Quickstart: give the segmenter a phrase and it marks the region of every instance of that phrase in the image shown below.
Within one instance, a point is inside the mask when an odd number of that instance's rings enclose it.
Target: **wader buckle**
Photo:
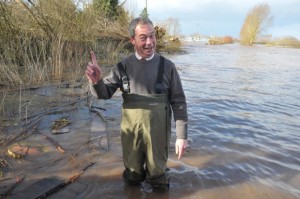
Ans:
[[[130,90],[129,87],[130,89],[129,85],[129,81],[127,77],[128,76],[123,76],[122,78],[123,90],[124,92],[129,93]]]

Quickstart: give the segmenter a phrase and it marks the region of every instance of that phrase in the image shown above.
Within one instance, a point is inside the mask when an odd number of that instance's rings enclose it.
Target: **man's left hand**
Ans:
[[[188,143],[187,139],[177,139],[175,144],[176,154],[178,154],[178,159],[180,159],[187,148],[188,147]]]

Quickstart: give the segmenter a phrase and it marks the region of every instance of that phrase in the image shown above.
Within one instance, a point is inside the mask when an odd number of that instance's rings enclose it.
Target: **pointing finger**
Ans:
[[[92,50],[90,52],[92,60],[93,65],[97,65],[97,62],[95,54]]]
[[[178,159],[180,159],[181,158],[183,153],[183,149],[179,149],[178,152]]]

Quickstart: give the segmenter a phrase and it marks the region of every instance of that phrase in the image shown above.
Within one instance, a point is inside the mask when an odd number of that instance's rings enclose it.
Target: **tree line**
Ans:
[[[133,16],[129,12],[124,9],[124,3],[120,4],[118,0],[91,0],[79,5],[76,0],[0,0],[0,85],[13,86],[17,85],[42,83],[46,81],[59,80],[66,77],[66,71],[72,79],[81,78],[86,65],[90,58],[89,52],[92,48],[96,53],[102,64],[110,65],[116,63],[125,54],[132,50],[128,40],[128,25]],[[252,45],[263,32],[272,25],[273,19],[269,5],[265,3],[254,6],[247,14],[240,32],[240,43],[246,45]],[[178,19],[170,17],[165,21],[159,23],[155,28],[157,39],[157,44],[158,50],[171,51],[176,51],[180,50],[181,43],[178,38],[180,31],[180,25]],[[285,38],[272,43],[275,45],[300,45],[298,40],[294,38]],[[229,37],[213,39],[213,44],[233,43],[233,39]],[[143,9],[141,16],[148,16],[147,10]]]

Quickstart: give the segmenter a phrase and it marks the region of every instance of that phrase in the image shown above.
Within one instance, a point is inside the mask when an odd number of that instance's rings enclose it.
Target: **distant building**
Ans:
[[[190,37],[186,37],[183,39],[181,40],[188,42],[195,42],[201,44],[207,44],[209,39],[208,37],[204,36],[188,36]]]
[[[271,43],[272,39],[272,35],[261,35],[257,37],[255,41],[255,43],[263,43],[261,44]]]

